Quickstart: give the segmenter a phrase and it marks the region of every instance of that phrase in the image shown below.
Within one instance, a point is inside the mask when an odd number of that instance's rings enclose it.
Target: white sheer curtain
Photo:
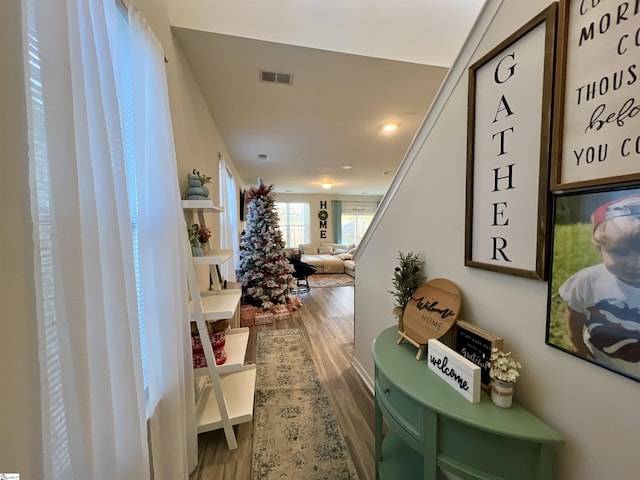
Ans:
[[[185,222],[181,207],[166,78],[164,57],[161,47],[137,10],[129,8],[129,37],[134,120],[133,129],[134,135],[139,231],[141,285],[143,286],[144,314],[146,325],[150,434],[154,479],[159,480],[186,479],[190,470],[196,467],[197,455],[193,374],[187,298]]]
[[[25,40],[29,96],[32,205],[36,246],[35,257],[38,319],[44,466],[45,479],[83,480],[150,479],[147,432],[133,242],[120,111],[118,101],[116,44],[117,16],[115,1],[89,0],[24,0],[28,36]],[[186,478],[187,421],[190,401],[185,395],[189,379],[185,377],[186,347],[186,294],[181,215],[163,72],[157,64],[157,50],[152,65],[134,60],[136,80],[143,76],[149,95],[134,122],[144,128],[136,143],[140,238],[140,263],[150,346],[149,395],[151,416],[150,425],[156,479]],[[141,54],[145,40],[134,35],[137,55]]]
[[[221,267],[221,272],[224,278],[230,280],[236,280],[235,271],[238,265],[239,253],[239,243],[237,223],[239,220],[238,201],[239,195],[234,178],[230,170],[223,157],[220,156],[219,165],[220,201],[224,208],[224,212],[221,216],[221,232],[220,245],[222,249],[230,249],[234,252],[232,261],[225,262]]]

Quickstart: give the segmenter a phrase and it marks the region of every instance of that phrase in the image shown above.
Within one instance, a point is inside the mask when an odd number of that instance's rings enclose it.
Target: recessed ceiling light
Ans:
[[[323,184],[322,182],[322,188],[326,189],[330,189],[332,187],[332,183],[328,182],[324,182]]]
[[[352,166],[350,165],[343,165],[341,168],[345,170],[353,169],[352,168]]]
[[[393,132],[397,127],[397,125],[395,124],[387,124],[383,126],[383,131],[388,132]]]

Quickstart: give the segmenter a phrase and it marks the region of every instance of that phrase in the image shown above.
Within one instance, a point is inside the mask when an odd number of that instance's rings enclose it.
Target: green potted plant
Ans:
[[[389,291],[395,298],[395,306],[393,310],[394,317],[398,320],[399,330],[403,330],[402,318],[405,308],[413,293],[425,280],[424,270],[425,262],[420,258],[419,254],[412,252],[407,253],[399,252],[398,261],[399,259],[399,266],[395,267],[392,282],[394,290]]]

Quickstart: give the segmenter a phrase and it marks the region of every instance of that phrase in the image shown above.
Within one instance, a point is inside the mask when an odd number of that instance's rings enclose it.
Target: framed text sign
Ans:
[[[542,12],[469,68],[469,78],[465,265],[544,281],[547,275],[546,244],[546,229],[548,224],[549,172],[549,159],[551,152],[551,116],[557,4],[553,3]]]
[[[442,343],[435,339],[430,339],[428,343],[428,367],[444,380],[461,395],[471,402],[476,403],[480,401],[480,367],[469,361]]]
[[[489,332],[461,320],[458,320],[456,324],[456,331],[454,339],[455,351],[471,362],[477,365],[481,368],[481,382],[483,390],[490,391],[490,379],[489,374],[490,366],[491,348],[503,349],[503,339]]]
[[[560,2],[559,25],[559,45],[557,59],[557,85],[554,121],[554,161],[551,183],[552,190],[605,184],[640,179],[640,98],[638,91],[640,84],[640,66],[638,62],[640,51],[640,34],[638,29],[640,17],[638,4],[633,2],[608,2],[601,0],[564,0]]]

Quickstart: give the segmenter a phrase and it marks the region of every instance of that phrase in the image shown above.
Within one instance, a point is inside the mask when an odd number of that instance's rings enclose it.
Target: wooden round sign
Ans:
[[[439,339],[454,325],[458,316],[461,303],[461,295],[457,286],[449,280],[442,278],[426,281],[413,293],[405,308],[403,316],[403,333],[417,344],[426,345],[431,338]]]

